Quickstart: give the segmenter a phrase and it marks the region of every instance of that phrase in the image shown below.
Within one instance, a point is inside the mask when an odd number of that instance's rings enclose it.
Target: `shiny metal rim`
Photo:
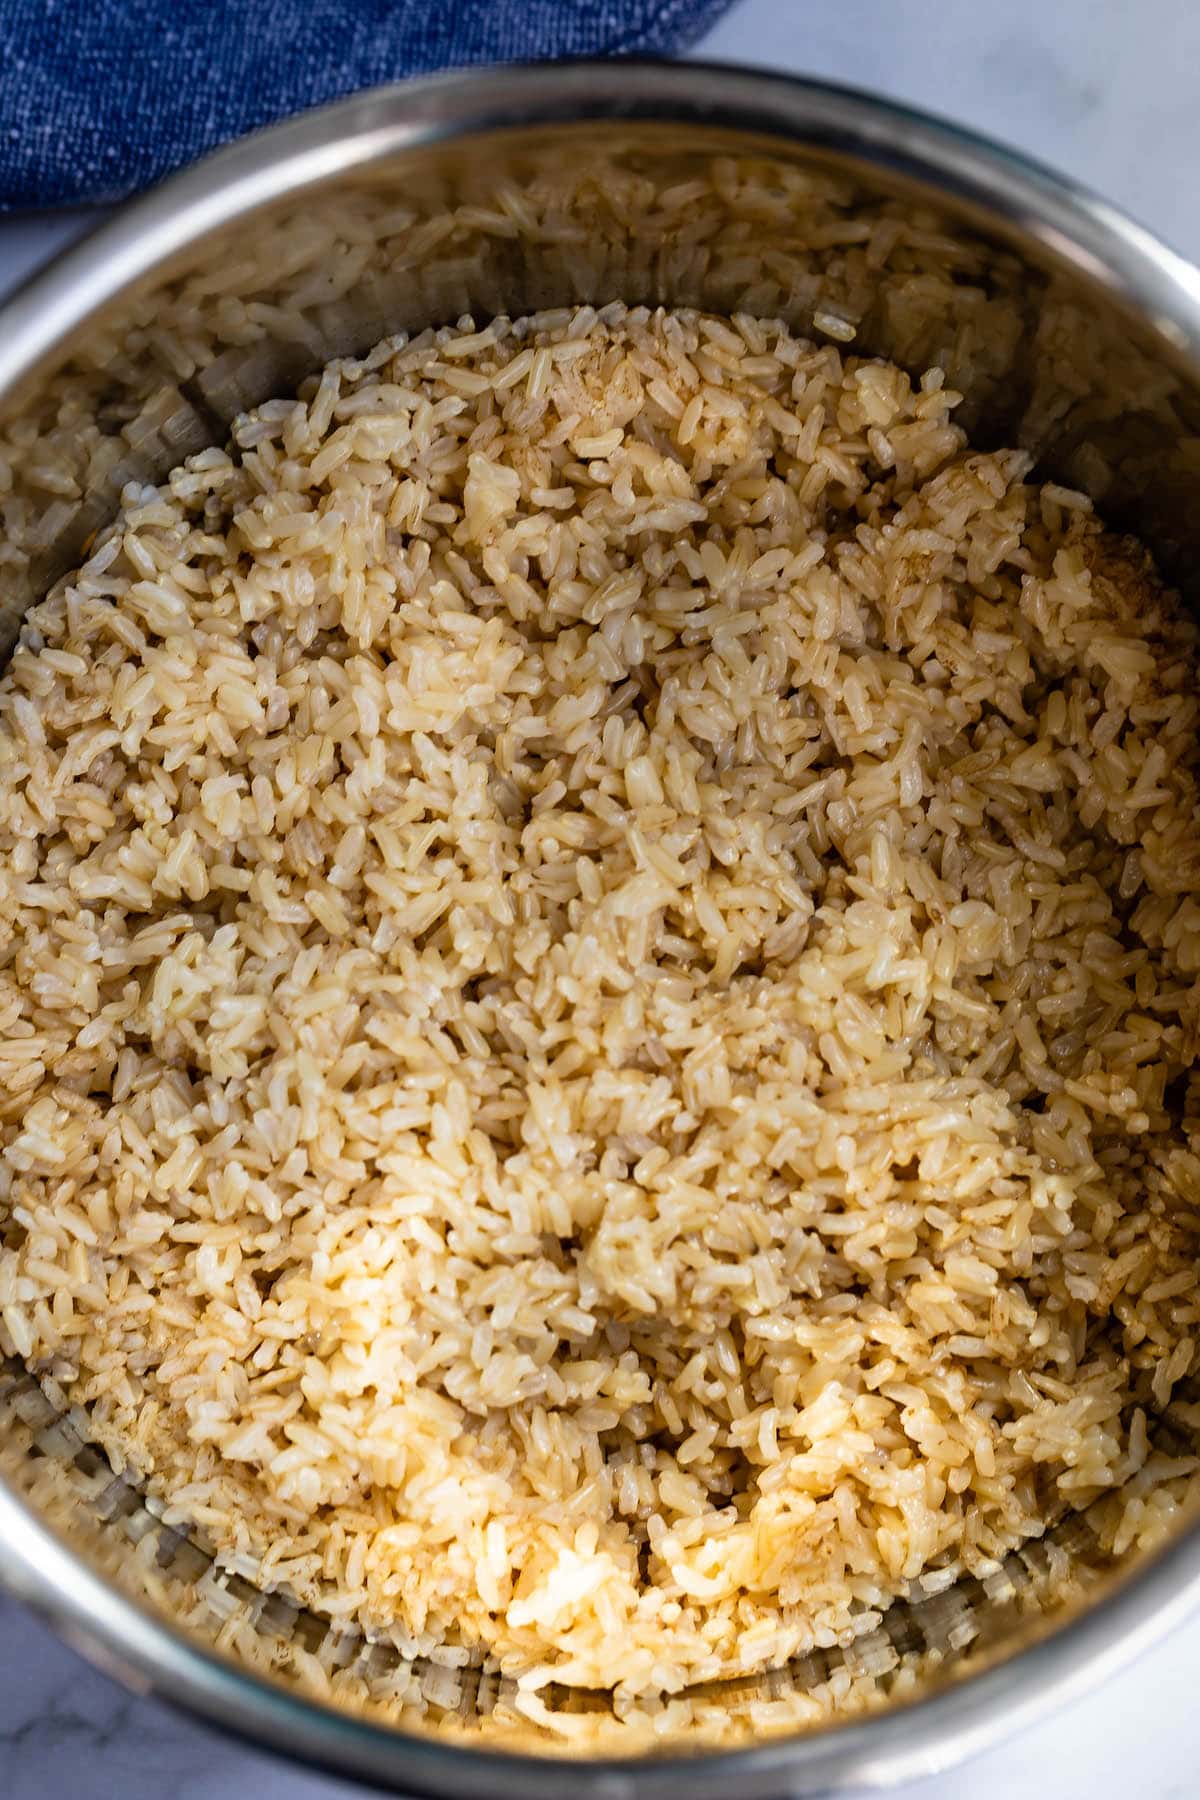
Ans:
[[[801,141],[851,163],[882,168],[955,202],[995,235],[1038,247],[1046,258],[1081,275],[1156,334],[1167,357],[1200,373],[1200,272],[1120,211],[1031,162],[917,113],[824,84],[711,65],[621,62],[517,68],[438,78],[385,89],[307,115],[214,155],[121,212],[28,283],[0,312],[0,398],[34,375],[89,315],[202,236],[272,201],[411,148],[486,131],[586,120],[691,122],[739,133]],[[756,1800],[791,1792],[880,1786],[945,1767],[1108,1676],[1183,1619],[1200,1600],[1200,1532],[1189,1532],[1083,1616],[1025,1652],[937,1694],[853,1723],[745,1749],[649,1759],[601,1759],[570,1763],[570,1781],[596,1800],[741,1795]],[[545,1800],[562,1793],[563,1761],[438,1743],[337,1712],[210,1653],[107,1584],[10,1491],[0,1484],[0,1577],[100,1666],[143,1689],[154,1688],[199,1715],[258,1743],[395,1790],[472,1799],[509,1791]]]

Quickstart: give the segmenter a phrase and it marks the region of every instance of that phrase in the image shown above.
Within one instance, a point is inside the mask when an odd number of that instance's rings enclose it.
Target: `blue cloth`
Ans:
[[[147,185],[216,145],[296,111],[402,76],[469,64],[586,55],[671,52],[694,40],[725,8],[729,0],[0,0],[0,210],[113,200]]]

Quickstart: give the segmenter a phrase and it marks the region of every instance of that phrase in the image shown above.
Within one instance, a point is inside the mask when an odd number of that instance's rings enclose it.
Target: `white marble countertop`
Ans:
[[[1188,253],[1200,258],[1200,114],[1194,85],[1200,62],[1200,9],[1183,0],[1008,0],[986,7],[973,0],[739,0],[697,54],[802,71],[875,90],[963,121],[1058,166],[1125,206]],[[346,1800],[362,1790],[257,1755],[179,1717],[159,1702],[133,1698],[79,1661],[15,1604],[0,1600],[0,1800],[233,1800]],[[999,1800],[1045,1788],[1057,1800],[1090,1800],[1095,1792],[1129,1792],[1144,1800],[1189,1800],[1200,1791],[1193,1672],[1200,1663],[1200,1618],[1094,1695],[970,1765],[969,1773],[937,1775],[902,1789],[903,1800],[951,1800],[967,1787],[973,1800]],[[88,215],[0,221],[0,292],[83,227]]]

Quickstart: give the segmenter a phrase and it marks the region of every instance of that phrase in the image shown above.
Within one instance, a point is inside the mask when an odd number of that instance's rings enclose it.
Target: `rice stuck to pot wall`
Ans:
[[[942,382],[799,340],[777,323],[609,307],[393,340],[241,420],[232,451],[197,455],[158,489],[133,489],[84,567],[30,616],[0,693],[0,1347],[69,1387],[112,1459],[263,1582],[420,1650],[456,1644],[519,1675],[528,1713],[547,1679],[652,1696],[848,1638],[927,1570],[984,1572],[1059,1512],[1122,1485],[1111,1548],[1153,1539],[1180,1503],[1190,1465],[1151,1452],[1148,1427],[1195,1362],[1200,925],[1196,633],[1136,548],[1104,533],[1081,496],[1031,484],[1021,452],[972,453]]]

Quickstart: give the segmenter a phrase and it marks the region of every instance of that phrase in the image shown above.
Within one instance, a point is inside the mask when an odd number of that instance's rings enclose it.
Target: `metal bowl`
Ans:
[[[123,211],[27,286],[0,312],[0,506],[10,521],[0,548],[0,656],[10,647],[23,614],[111,516],[126,481],[154,481],[190,453],[224,438],[231,417],[338,355],[365,349],[387,333],[456,319],[608,299],[766,312],[918,369],[937,362],[966,394],[963,416],[977,443],[1022,442],[1048,475],[1091,492],[1111,522],[1142,534],[1170,576],[1188,587],[1200,537],[1200,273],[1129,219],[1045,171],[947,126],[843,89],[732,69],[623,62],[503,70],[392,87],[305,117],[218,154]],[[563,1790],[564,1762],[498,1727],[472,1743],[468,1722],[507,1716],[499,1672],[408,1663],[388,1639],[340,1631],[283,1592],[264,1593],[108,1464],[49,1368],[24,1369],[0,1329],[0,1575],[100,1665],[258,1742],[410,1794],[556,1796]],[[647,1756],[571,1758],[569,1782],[586,1796],[773,1796],[878,1786],[944,1766],[1113,1670],[1189,1611],[1200,1588],[1200,1531],[1189,1527],[1151,1558],[1107,1554],[1101,1500],[981,1578],[920,1585],[860,1636],[759,1676],[706,1689],[701,1710],[730,1722],[736,1748],[672,1739]],[[839,1725],[780,1737],[764,1730],[775,1698],[836,1679],[839,1671],[873,1680],[878,1704]],[[453,1737],[398,1726],[397,1701],[419,1686]],[[553,1698],[564,1713],[605,1708],[607,1696],[560,1691]],[[1169,1446],[1191,1448],[1184,1416],[1156,1422]]]

